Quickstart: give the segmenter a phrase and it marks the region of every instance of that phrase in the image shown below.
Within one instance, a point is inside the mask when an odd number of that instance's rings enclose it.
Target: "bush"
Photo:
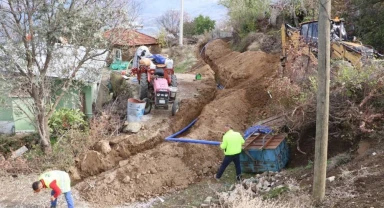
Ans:
[[[52,152],[48,155],[43,153],[39,145],[35,145],[30,148],[30,150],[23,155],[23,158],[26,159],[28,166],[33,170],[39,172],[49,169],[56,169],[67,170],[70,166],[74,166],[76,158],[86,149],[87,149],[92,145],[92,141],[88,138],[87,133],[82,130],[77,130],[71,129],[66,131],[66,133],[61,136],[59,140],[52,145]]]
[[[88,126],[87,122],[85,120],[85,115],[78,109],[74,109],[62,108],[56,111],[55,111],[51,118],[50,118],[48,123],[52,136],[52,138],[56,138],[59,136],[63,135],[65,131],[67,131],[71,129],[78,130],[86,130]]]

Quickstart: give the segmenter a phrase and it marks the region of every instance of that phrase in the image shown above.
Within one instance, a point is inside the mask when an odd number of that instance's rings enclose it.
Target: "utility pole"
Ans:
[[[330,73],[330,24],[331,4],[331,0],[320,0],[319,10],[318,31],[318,89],[317,93],[316,128],[315,156],[314,167],[313,196],[314,202],[322,202],[325,196],[326,174],[327,160],[328,138],[329,105],[329,95]]]
[[[184,5],[183,7],[184,3],[184,0],[181,0],[181,6],[180,19],[179,34],[179,45],[181,45],[182,47],[183,43],[183,23],[184,7],[183,9]]]

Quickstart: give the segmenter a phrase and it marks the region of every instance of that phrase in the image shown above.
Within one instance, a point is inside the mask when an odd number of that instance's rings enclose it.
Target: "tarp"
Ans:
[[[244,138],[246,138],[250,136],[255,133],[261,133],[268,134],[272,132],[272,129],[270,127],[266,126],[258,125],[254,125],[256,126],[249,127],[244,133]]]
[[[159,54],[154,54],[149,58],[153,58],[153,61],[158,64],[165,64],[165,60],[167,59],[163,56]]]

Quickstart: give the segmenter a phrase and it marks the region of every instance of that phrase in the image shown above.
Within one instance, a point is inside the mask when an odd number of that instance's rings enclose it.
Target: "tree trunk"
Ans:
[[[319,11],[319,21],[318,30],[319,34],[318,45],[318,86],[317,99],[316,122],[316,130],[315,153],[314,170],[313,193],[314,202],[322,202],[325,196],[325,189],[327,160],[328,138],[329,105],[329,95],[330,73],[330,21],[331,1],[327,0],[320,0]]]
[[[40,140],[40,144],[42,149],[44,153],[49,153],[53,150],[51,149],[50,134],[48,124],[48,118],[47,118],[43,115],[44,116],[39,116],[38,121],[38,125]]]
[[[36,119],[37,124],[36,125],[39,134],[41,147],[44,153],[50,153],[52,149],[51,148],[50,136],[48,124],[48,117],[46,114],[46,109],[45,105],[44,100],[41,95],[43,94],[42,89],[43,86],[38,87],[35,85],[32,86],[32,91],[31,95],[34,101],[35,109],[35,114],[37,114]]]

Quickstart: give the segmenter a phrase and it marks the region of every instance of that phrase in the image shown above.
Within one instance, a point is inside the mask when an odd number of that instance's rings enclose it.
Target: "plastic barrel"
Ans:
[[[142,116],[144,115],[144,111],[146,103],[143,101],[132,98],[130,98],[128,99],[127,110],[127,120],[130,122],[137,122],[141,121]]]

